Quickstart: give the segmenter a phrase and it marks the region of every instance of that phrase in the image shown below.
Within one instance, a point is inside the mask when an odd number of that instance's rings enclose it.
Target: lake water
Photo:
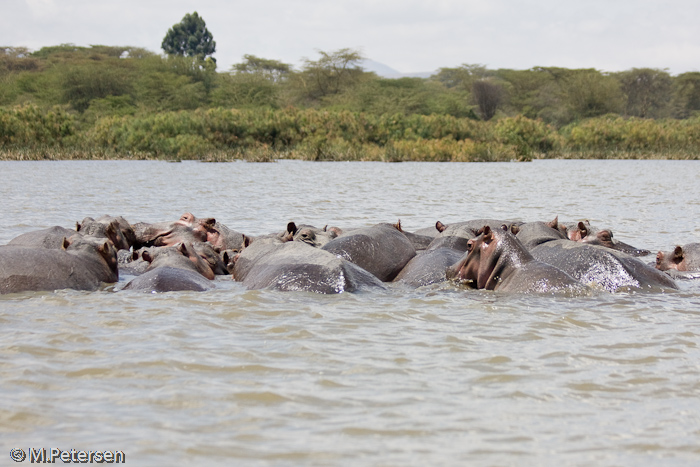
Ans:
[[[444,285],[413,290],[391,285],[385,291],[331,296],[266,290],[248,291],[228,277],[207,293],[136,294],[108,288],[98,292],[59,291],[0,296],[0,443],[6,457],[11,449],[122,450],[129,465],[290,465],[545,465],[683,466],[700,464],[700,280],[679,281],[680,292],[604,294],[583,298],[499,294]],[[574,221],[588,218],[593,225],[612,228],[617,239],[654,252],[700,240],[700,163],[691,161],[570,161],[519,163],[318,163],[291,161],[262,164],[239,162],[221,164],[111,161],[79,162],[2,162],[0,245],[24,232],[56,225],[71,227],[85,216],[122,215],[132,222],[176,220],[184,212],[210,216],[239,231],[254,235],[283,230],[289,220],[316,225],[359,226],[400,220],[405,230],[477,218]]]

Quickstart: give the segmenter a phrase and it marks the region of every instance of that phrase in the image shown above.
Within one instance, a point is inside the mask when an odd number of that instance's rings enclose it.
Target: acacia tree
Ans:
[[[333,52],[317,51],[321,56],[320,60],[314,61],[305,58],[302,72],[298,76],[302,81],[302,85],[309,97],[318,99],[323,97],[336,94],[358,82],[364,71],[359,64],[364,58],[358,51],[346,48]]]
[[[251,55],[246,54],[244,57],[245,61],[241,63],[232,65],[231,71],[237,74],[246,74],[259,76],[273,82],[283,81],[291,72],[292,66],[277,60],[266,59]]]
[[[187,57],[195,57],[203,61],[209,56],[215,63],[215,59],[211,57],[215,52],[216,44],[211,33],[206,27],[205,21],[196,12],[185,15],[181,21],[170,28],[164,38],[161,46],[166,54]]]

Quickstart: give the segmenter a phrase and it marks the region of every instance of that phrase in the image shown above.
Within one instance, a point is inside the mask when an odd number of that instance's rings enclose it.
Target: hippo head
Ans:
[[[671,269],[679,270],[679,264],[684,260],[684,254],[683,250],[681,246],[676,246],[672,252],[667,252],[659,251],[657,254],[655,268],[664,271]]]
[[[487,225],[478,231],[478,236],[469,240],[466,254],[459,262],[447,268],[446,273],[447,279],[461,282],[473,288],[494,290],[500,280],[500,273],[502,266],[500,259],[508,243],[505,239],[508,234],[504,231],[493,231]]]
[[[128,250],[131,246],[129,242],[122,231],[119,221],[115,219],[103,222],[86,216],[81,223],[76,223],[76,231],[85,236],[89,236],[108,239],[118,250]]]
[[[96,257],[109,269],[110,273],[114,278],[115,283],[118,279],[118,255],[116,247],[109,241],[105,238],[76,234],[66,238],[64,237],[62,244],[62,249],[71,252],[81,255],[86,255]]]
[[[650,251],[637,248],[623,242],[613,239],[613,234],[611,230],[607,229],[595,229],[591,228],[590,224],[579,222],[577,228],[569,230],[567,233],[570,240],[601,246],[623,252],[632,256],[644,256],[650,254]]]
[[[321,229],[306,225],[297,226],[294,222],[289,222],[285,233],[281,237],[283,241],[299,241],[318,248],[322,247],[330,241],[338,236],[337,230],[333,228],[329,229],[326,225]]]

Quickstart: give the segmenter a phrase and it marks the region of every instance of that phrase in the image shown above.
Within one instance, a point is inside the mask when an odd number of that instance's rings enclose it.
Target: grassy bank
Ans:
[[[344,111],[301,109],[272,110],[262,109],[239,110],[222,108],[104,117],[89,123],[58,107],[43,111],[35,106],[0,107],[0,160],[143,159],[225,161],[241,159],[255,161],[290,159],[323,161],[358,160],[389,161],[527,161],[536,158],[585,158],[608,159],[633,158],[700,159],[700,118],[681,120],[653,120],[607,116],[583,120],[557,130],[541,121],[520,116],[503,118],[486,122],[443,115],[376,115]]]

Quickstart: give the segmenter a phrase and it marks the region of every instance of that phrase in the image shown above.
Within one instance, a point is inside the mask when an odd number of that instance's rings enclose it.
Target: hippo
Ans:
[[[27,232],[16,237],[8,242],[8,245],[13,246],[34,247],[38,248],[59,249],[63,248],[64,240],[76,234],[76,230],[69,229],[59,226],[55,226],[44,229]]]
[[[520,222],[491,219],[475,219],[473,220],[465,221],[448,224],[446,225],[439,221],[436,222],[436,229],[441,233],[442,233],[450,229],[459,229],[469,231],[471,231],[474,238],[479,234],[477,234],[484,226],[488,226],[492,230],[501,230],[503,225],[506,225],[509,230],[513,226],[517,226],[521,224]]]
[[[223,259],[223,258],[209,242],[197,242],[192,244],[195,251],[211,268],[215,275],[226,275],[230,274],[227,270],[226,264]]]
[[[84,218],[81,222],[76,222],[76,231],[87,236],[92,236],[100,238],[108,238],[118,250],[129,250],[136,240],[136,236],[134,231],[130,224],[122,217],[103,216],[97,219],[89,217]]]
[[[133,248],[139,249],[143,247],[158,246],[174,246],[180,243],[186,242],[190,243],[207,241],[207,236],[206,232],[200,230],[196,230],[189,226],[179,222],[165,222],[156,224],[140,223],[133,224],[136,238],[136,243]]]
[[[114,283],[118,281],[117,251],[112,243],[104,239],[74,233],[71,237],[64,239],[61,249],[51,249],[17,246],[5,246],[0,249],[0,294],[28,291],[51,291],[59,289],[70,289],[90,291],[98,290],[104,283]]]
[[[375,276],[356,265],[329,252],[301,242],[269,243],[262,242],[254,242],[241,252],[233,267],[233,278],[249,289],[271,288],[284,291],[304,291],[322,294],[334,294],[346,292],[357,292],[368,288],[383,289],[383,285]]]
[[[141,253],[146,248],[134,251],[118,250],[118,264],[120,275],[139,275],[144,273],[150,264],[150,263],[141,258]]]
[[[565,293],[575,295],[590,294],[590,289],[565,272],[553,266],[537,260],[531,255],[517,238],[508,230],[493,230],[485,224],[479,236],[469,241],[469,250],[458,262],[447,268],[446,273],[447,279],[468,285],[473,288],[506,292],[529,293]]]
[[[338,230],[332,228],[330,229],[326,226],[319,228],[312,226],[303,224],[298,226],[293,222],[289,222],[285,232],[281,234],[281,239],[284,241],[300,241],[315,247],[321,247],[338,236]]]
[[[215,275],[208,262],[198,255],[191,243],[181,243],[173,247],[162,247],[145,249],[141,254],[141,257],[150,264],[146,270],[149,271],[163,266],[192,270],[197,272],[208,279],[213,280]]]
[[[392,282],[403,283],[415,288],[427,285],[443,282],[447,280],[445,273],[447,267],[453,265],[462,258],[464,252],[450,248],[443,247],[429,250],[418,254],[412,258],[395,278]]]
[[[543,243],[550,241],[567,239],[566,235],[558,228],[558,218],[553,219],[555,220],[546,223],[541,221],[529,222],[524,223],[518,226],[514,226],[511,230],[526,248],[529,250]]]
[[[674,250],[666,252],[660,251],[657,253],[655,266],[657,270],[666,271],[673,269],[679,271],[700,271],[700,243],[690,243],[682,246],[676,246]]]
[[[583,283],[600,287],[610,292],[622,291],[631,289],[648,290],[674,290],[678,288],[674,281],[665,274],[637,258],[622,252],[602,246],[576,242],[564,239],[546,242],[532,249],[531,253],[533,257],[540,261],[553,265],[566,272]]]
[[[650,254],[650,250],[640,249],[632,246],[623,242],[614,239],[612,231],[608,229],[600,229],[592,227],[588,222],[579,222],[573,227],[560,227],[566,234],[570,240],[588,244],[601,246],[626,253],[633,256],[645,256]]]
[[[356,229],[344,234],[324,245],[322,249],[351,262],[370,272],[383,282],[392,281],[408,262],[412,258],[416,255],[416,251],[412,243],[393,224],[378,224],[371,227]]]
[[[211,281],[215,275],[208,263],[197,253],[194,246],[188,243],[184,243],[173,247],[151,247],[140,250],[141,258],[149,264],[144,273],[131,280],[123,289],[155,293],[159,292],[180,291],[205,291],[216,287]]]
[[[206,291],[215,288],[214,284],[199,273],[191,270],[166,266],[150,270],[128,282],[122,290],[128,290],[155,293],[177,291]]]

